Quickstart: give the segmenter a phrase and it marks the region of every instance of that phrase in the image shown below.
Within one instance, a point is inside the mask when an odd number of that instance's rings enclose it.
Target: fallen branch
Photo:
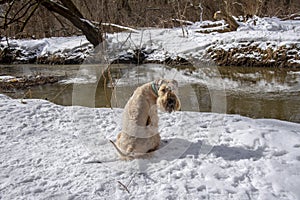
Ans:
[[[177,22],[181,24],[182,26],[182,24],[187,25],[193,25],[194,23],[194,22],[186,20],[176,19],[172,19],[173,22]]]
[[[300,11],[299,13],[295,13],[283,18],[282,17],[282,21],[289,20],[295,20],[298,16],[300,19]]]

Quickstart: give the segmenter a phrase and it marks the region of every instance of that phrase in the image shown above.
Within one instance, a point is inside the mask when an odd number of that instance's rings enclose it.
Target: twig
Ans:
[[[121,49],[129,39],[133,39],[131,37],[131,31],[128,36],[124,42],[122,44],[121,42],[120,49]],[[133,41],[131,42],[134,44],[135,48],[136,46]]]
[[[110,66],[109,66],[105,69],[103,69],[102,74],[101,76],[104,78],[103,79],[103,86],[104,94],[106,101],[109,105],[110,108],[112,109],[111,101],[109,99],[107,90],[106,86],[108,81],[106,75],[107,75],[109,79],[110,73]],[[101,78],[100,76],[100,80]]]
[[[89,161],[83,163],[85,164],[100,164],[104,162],[100,161],[96,161],[98,160],[94,161]]]
[[[55,95],[55,97],[54,97],[49,101],[53,101],[52,102],[64,91],[69,87],[69,84],[67,84],[62,90]]]
[[[125,186],[122,182],[118,181],[117,181],[130,195],[130,190],[129,192],[128,188],[131,183],[133,179],[136,175],[138,173],[135,173],[131,178],[128,184]]]
[[[7,45],[8,50],[10,50],[10,46],[8,37],[7,36],[6,34],[5,38]]]
[[[25,99],[26,97],[29,93],[29,98],[32,98],[32,94],[31,89],[27,89],[29,90],[25,93],[21,99],[21,103],[23,104],[27,104],[28,103],[24,101],[24,97]]]
[[[137,173],[135,173],[132,177],[127,185],[127,187],[128,187]]]
[[[32,98],[32,94],[31,89],[28,89],[26,93],[23,95],[22,99],[26,98],[26,97],[29,93],[29,98]]]
[[[130,192],[127,187],[128,186],[126,186],[122,183],[120,181],[116,181],[127,191],[130,195]]]
[[[114,96],[115,100],[115,105],[112,105],[111,103],[111,107],[113,106],[118,107],[119,103],[118,102],[116,91],[116,90],[118,83],[120,80],[119,73],[116,78],[116,79],[114,84],[112,79],[111,82],[111,87],[113,88],[112,95],[112,99]]]

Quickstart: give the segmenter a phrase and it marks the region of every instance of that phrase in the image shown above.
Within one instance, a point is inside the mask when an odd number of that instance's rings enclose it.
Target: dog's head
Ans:
[[[157,88],[157,105],[160,110],[171,113],[171,112],[180,110],[181,106],[180,100],[179,99],[177,95],[178,87],[178,82],[175,80],[158,80],[157,82],[156,80]]]

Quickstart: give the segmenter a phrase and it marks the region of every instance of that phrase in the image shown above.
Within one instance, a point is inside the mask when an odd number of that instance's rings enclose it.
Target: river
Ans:
[[[202,112],[216,112],[232,114],[238,114],[254,118],[271,118],[300,123],[300,71],[297,71],[289,69],[232,67],[219,67],[211,66],[207,67],[199,66],[195,70],[191,68],[183,69],[178,69],[156,64],[149,64],[140,66],[128,65],[111,65],[109,73],[105,72],[105,79],[101,73],[106,69],[105,66],[90,65],[0,65],[0,76],[7,75],[18,76],[42,74],[43,75],[66,75],[65,79],[57,83],[36,86],[22,90],[6,90],[0,89],[0,92],[14,98],[33,98],[46,99],[60,105],[79,105],[93,107],[124,107],[127,101],[136,87],[146,82],[159,78],[173,78],[179,81],[179,94],[182,104],[182,110]]]

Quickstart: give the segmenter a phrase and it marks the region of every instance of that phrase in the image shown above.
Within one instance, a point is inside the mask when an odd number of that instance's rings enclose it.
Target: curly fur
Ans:
[[[137,88],[125,106],[122,121],[122,131],[117,135],[116,147],[122,159],[144,158],[148,157],[151,153],[159,148],[160,142],[160,136],[158,130],[158,121],[157,108],[165,112],[171,112],[180,110],[180,101],[176,94],[177,82],[174,80],[166,80],[162,79],[153,82],[147,83]]]

